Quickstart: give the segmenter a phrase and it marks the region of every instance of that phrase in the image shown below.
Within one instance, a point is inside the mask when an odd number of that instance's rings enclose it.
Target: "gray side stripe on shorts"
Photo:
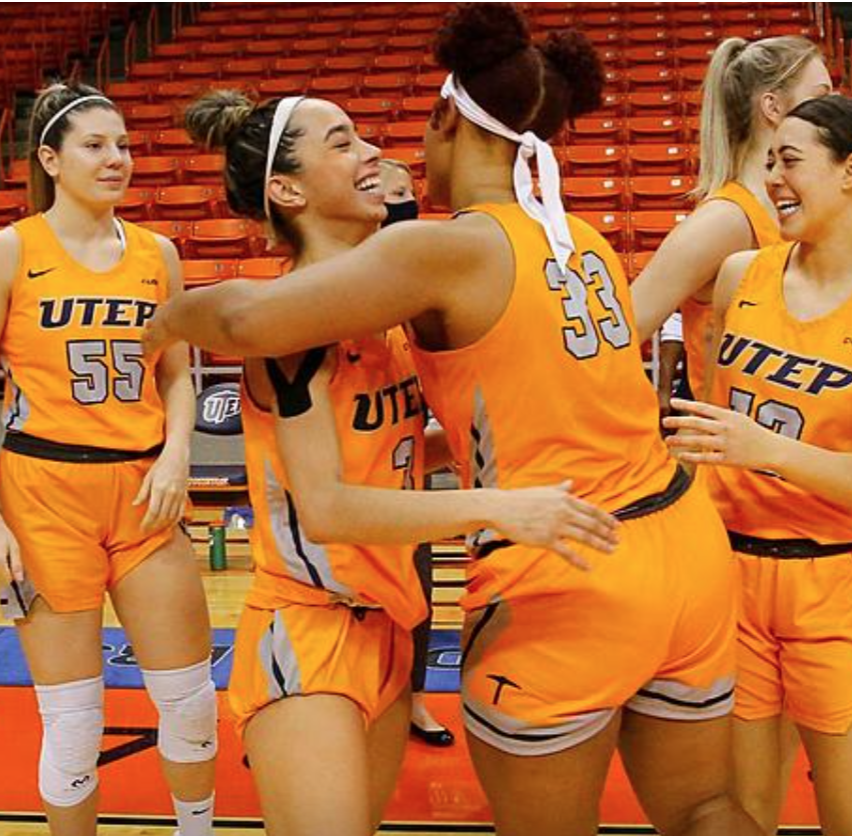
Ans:
[[[502,751],[521,756],[529,756],[554,754],[580,744],[593,737],[606,727],[616,712],[615,708],[599,710],[578,715],[567,722],[551,726],[535,727],[527,725],[498,711],[492,706],[487,706],[473,700],[465,699],[463,705],[465,727],[471,734]]]
[[[625,706],[629,709],[646,715],[675,720],[701,720],[717,718],[727,715],[733,710],[734,700],[734,676],[719,678],[709,688],[700,688],[683,684],[673,680],[655,679],[644,686]]]
[[[260,661],[267,675],[270,697],[274,699],[279,699],[289,695],[298,694],[302,692],[301,673],[295,653],[280,612],[276,612],[270,625],[259,646]]]

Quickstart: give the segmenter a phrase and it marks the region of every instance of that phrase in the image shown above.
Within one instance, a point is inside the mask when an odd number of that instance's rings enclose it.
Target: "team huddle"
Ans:
[[[235,92],[210,92],[187,108],[186,129],[202,147],[223,150],[225,195],[234,214],[261,221],[294,252],[293,272],[273,282],[230,281],[184,293],[178,254],[167,240],[114,215],[133,172],[127,134],[118,107],[98,90],[77,84],[51,86],[35,102],[30,141],[32,216],[0,232],[0,346],[6,378],[0,481],[0,545],[15,587],[35,592],[16,624],[33,678],[44,730],[37,782],[53,836],[94,836],[98,822],[97,762],[103,728],[102,609],[107,591],[128,634],[159,717],[158,745],[181,836],[212,836],[217,723],[207,608],[192,549],[182,527],[195,403],[185,345],[243,357],[242,414],[251,503],[254,579],[241,616],[228,695],[269,834],[367,836],[377,829],[401,768],[411,713],[412,630],[427,614],[411,544],[465,534],[468,546],[461,700],[469,751],[501,836],[587,836],[598,832],[600,796],[616,749],[650,822],[664,836],[775,834],[793,759],[801,742],[809,759],[823,834],[852,834],[852,418],[852,101],[835,93],[817,47],[803,38],[727,39],[716,48],[705,82],[697,205],[630,287],[619,258],[599,232],[564,209],[552,139],[566,122],[599,108],[605,75],[590,42],[572,30],[533,41],[521,12],[509,4],[463,4],[454,8],[435,38],[435,57],[449,74],[427,124],[425,144],[430,201],[453,210],[449,221],[409,221],[388,227],[378,154],[337,104],[303,96],[256,103]],[[675,399],[661,434],[658,399],[643,367],[641,346],[677,308],[682,311],[692,400]],[[425,491],[424,475],[453,463],[463,485],[458,491]],[[426,404],[443,428],[426,430]]]

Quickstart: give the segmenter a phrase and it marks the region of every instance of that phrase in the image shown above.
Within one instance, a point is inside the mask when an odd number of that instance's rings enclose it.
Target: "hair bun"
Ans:
[[[216,90],[208,93],[191,103],[186,110],[184,118],[186,130],[194,141],[210,150],[225,148],[238,132],[245,121],[254,109],[254,103],[244,94],[235,90]]]
[[[469,77],[496,65],[531,45],[531,38],[526,22],[520,12],[511,3],[464,3],[458,5],[448,16],[437,34],[434,51],[438,64],[461,77]]]
[[[582,34],[574,29],[560,32],[551,33],[540,47],[542,54],[554,70],[566,80],[569,97],[566,106],[567,118],[573,119],[593,111],[600,107],[605,83],[605,73],[599,57],[590,41]]]

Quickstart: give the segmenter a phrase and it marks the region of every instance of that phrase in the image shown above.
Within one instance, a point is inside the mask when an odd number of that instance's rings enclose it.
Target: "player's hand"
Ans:
[[[21,559],[19,546],[15,537],[7,526],[4,520],[0,517],[0,586],[4,586],[12,580],[19,582],[24,581],[24,571]]]
[[[169,301],[159,306],[154,316],[146,322],[141,339],[144,355],[151,362],[158,357],[169,347],[179,340],[169,332],[166,324],[168,312]]]
[[[183,516],[187,499],[187,485],[189,473],[189,450],[178,449],[172,450],[166,447],[146,475],[138,493],[133,502],[134,507],[148,502],[148,507],[142,522],[142,529],[147,532],[154,532],[177,523]]]
[[[673,399],[672,407],[684,415],[667,417],[663,422],[665,428],[677,433],[667,437],[666,442],[674,456],[681,461],[696,464],[719,464],[757,470],[771,468],[771,451],[778,438],[776,434],[757,423],[745,414],[709,404],[678,399]]]
[[[570,494],[571,482],[567,481],[554,487],[508,490],[500,492],[498,513],[492,525],[514,542],[546,548],[556,552],[574,566],[583,570],[590,570],[590,564],[570,543],[582,544],[603,553],[611,553],[618,545],[618,519],[594,506]]]

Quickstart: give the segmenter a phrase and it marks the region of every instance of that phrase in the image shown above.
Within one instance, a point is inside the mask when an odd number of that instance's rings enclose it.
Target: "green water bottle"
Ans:
[[[226,534],[226,528],[224,522],[220,520],[209,523],[208,531],[209,559],[210,570],[219,571],[227,569]]]

